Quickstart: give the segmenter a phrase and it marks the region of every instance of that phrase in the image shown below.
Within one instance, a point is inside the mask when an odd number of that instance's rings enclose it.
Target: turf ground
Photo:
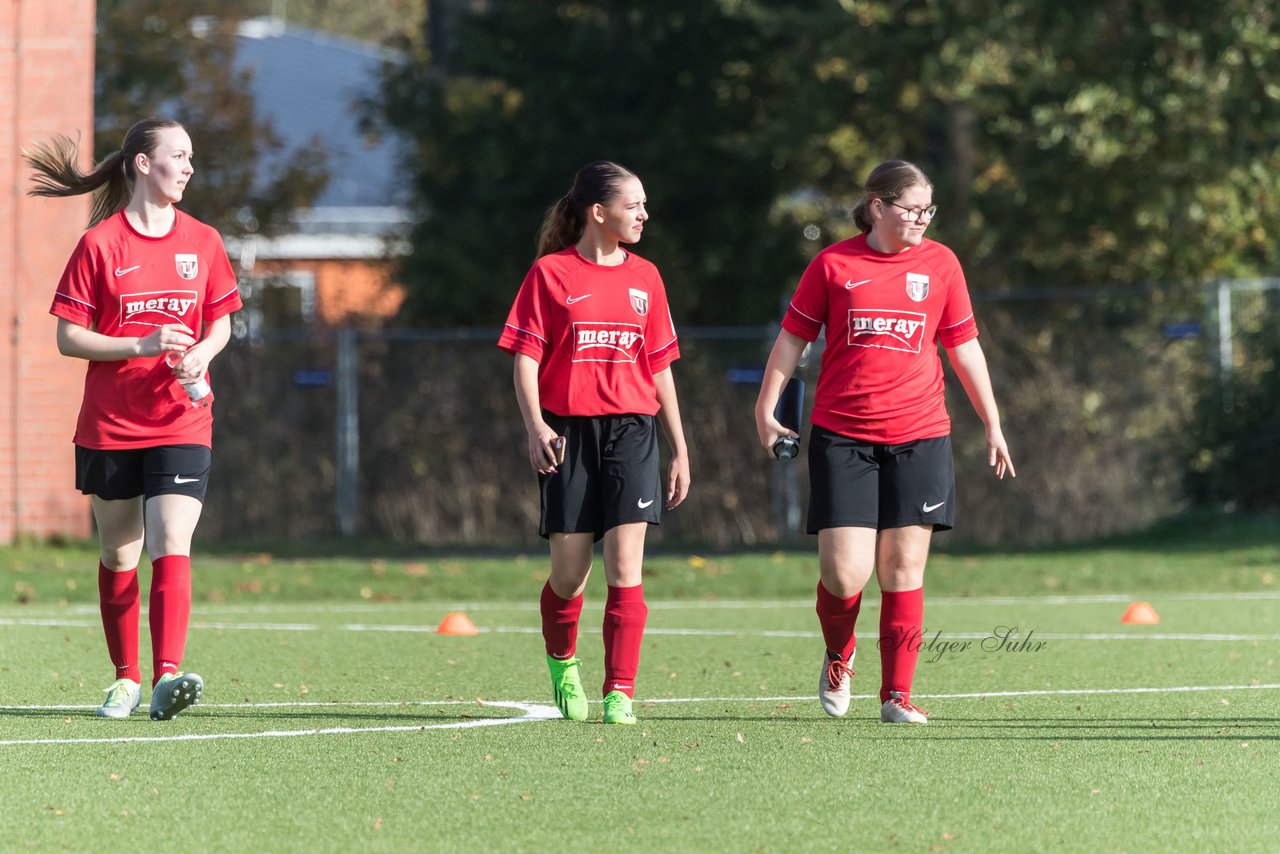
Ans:
[[[811,554],[655,558],[635,728],[571,723],[553,718],[534,602],[544,568],[539,557],[295,561],[211,556],[198,563],[196,607],[186,665],[206,678],[205,702],[171,722],[99,720],[92,714],[109,679],[85,550],[34,548],[0,554],[6,597],[0,608],[0,823],[4,850],[109,848],[113,839],[155,848],[163,837],[183,839],[182,850],[859,851],[1280,851],[1280,595],[1275,576],[1280,547],[1264,537],[1232,546],[1126,545],[1020,555],[936,556],[926,612],[928,635],[912,697],[932,715],[927,727],[878,724],[877,592],[870,587],[860,622],[855,698],[847,719],[827,719],[815,699],[822,645],[813,613]],[[596,695],[601,677],[599,579],[593,579],[579,644],[588,688]],[[475,637],[442,636],[433,630],[449,610],[464,610],[481,630]],[[1162,618],[1158,626],[1121,624],[1120,615],[1135,598],[1150,602]],[[430,598],[456,584],[476,594],[470,599]]]

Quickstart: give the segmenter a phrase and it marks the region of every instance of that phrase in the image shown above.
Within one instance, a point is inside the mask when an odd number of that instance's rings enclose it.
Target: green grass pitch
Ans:
[[[0,551],[0,753],[3,850],[76,850],[142,844],[176,833],[204,850],[645,851],[1275,851],[1280,832],[1274,801],[1280,777],[1280,595],[1274,572],[1280,551],[1267,535],[1200,549],[1142,542],[1016,555],[937,555],[931,570],[925,614],[931,646],[922,652],[913,698],[932,715],[927,727],[878,724],[877,591],[871,585],[861,617],[852,709],[844,720],[827,719],[815,699],[822,647],[812,606],[812,554],[654,558],[646,585],[651,610],[638,687],[635,728],[553,720],[535,605],[543,558],[278,559],[212,555],[197,559],[197,600],[185,666],[206,677],[205,702],[170,722],[99,720],[92,714],[110,677],[96,611],[92,551],[27,547]],[[601,581],[590,587],[579,648],[599,719]],[[470,638],[433,632],[448,610],[464,610],[481,631]],[[1122,625],[1119,617],[1134,598],[1151,602],[1162,619],[1154,626]]]

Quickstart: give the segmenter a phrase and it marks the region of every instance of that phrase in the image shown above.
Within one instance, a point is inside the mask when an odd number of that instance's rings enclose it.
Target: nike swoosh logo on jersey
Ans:
[[[191,483],[199,481],[201,479],[199,477],[189,478],[184,478],[179,475],[175,475],[174,480],[174,484],[180,484]]]
[[[576,297],[568,297],[565,302],[570,305],[574,304],[591,296],[593,294],[589,294]]]
[[[135,265],[124,269],[117,266],[114,272],[116,277],[120,277],[140,268],[141,265]]]
[[[848,290],[870,282],[873,280],[869,279],[862,280],[858,282],[854,282],[853,283],[851,279],[846,281],[845,286]]]
[[[933,511],[944,505],[947,502],[943,501],[936,504],[931,505],[926,502],[922,505],[922,509],[924,513],[928,513]]]
[[[638,500],[638,508],[644,509],[653,504],[655,500],[651,499],[647,501],[642,500]]]

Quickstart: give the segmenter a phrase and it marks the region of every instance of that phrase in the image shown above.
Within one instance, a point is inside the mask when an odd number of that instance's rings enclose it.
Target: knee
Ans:
[[[913,590],[922,586],[925,567],[925,562],[901,559],[883,564],[877,568],[877,578],[882,589],[894,591]]]
[[[111,571],[126,571],[134,569],[138,566],[141,556],[141,543],[112,547],[104,544],[100,551],[100,561],[105,568]]]

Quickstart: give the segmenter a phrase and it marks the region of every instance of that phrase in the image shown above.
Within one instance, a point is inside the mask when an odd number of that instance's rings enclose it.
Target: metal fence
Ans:
[[[233,343],[217,361],[214,380],[218,390],[214,474],[200,536],[275,539],[366,537],[431,544],[515,547],[535,543],[538,501],[512,387],[510,358],[495,347],[498,330],[339,330],[263,334]],[[1249,358],[1239,347],[1240,322],[1275,325],[1280,279],[1261,283],[1215,283],[1199,293],[1195,288],[974,294],[984,345],[1019,477],[999,484],[986,470],[981,428],[957,383],[948,388],[957,459],[959,519],[956,536],[974,542],[1040,542],[1078,538],[1142,525],[1179,507],[1186,428],[1194,402],[1228,353],[1228,366]],[[681,329],[682,358],[674,368],[693,465],[694,489],[686,504],[666,517],[655,537],[725,547],[792,541],[803,532],[805,462],[771,462],[757,445],[752,412],[762,366],[777,328]],[[812,390],[816,361],[804,370]]]

